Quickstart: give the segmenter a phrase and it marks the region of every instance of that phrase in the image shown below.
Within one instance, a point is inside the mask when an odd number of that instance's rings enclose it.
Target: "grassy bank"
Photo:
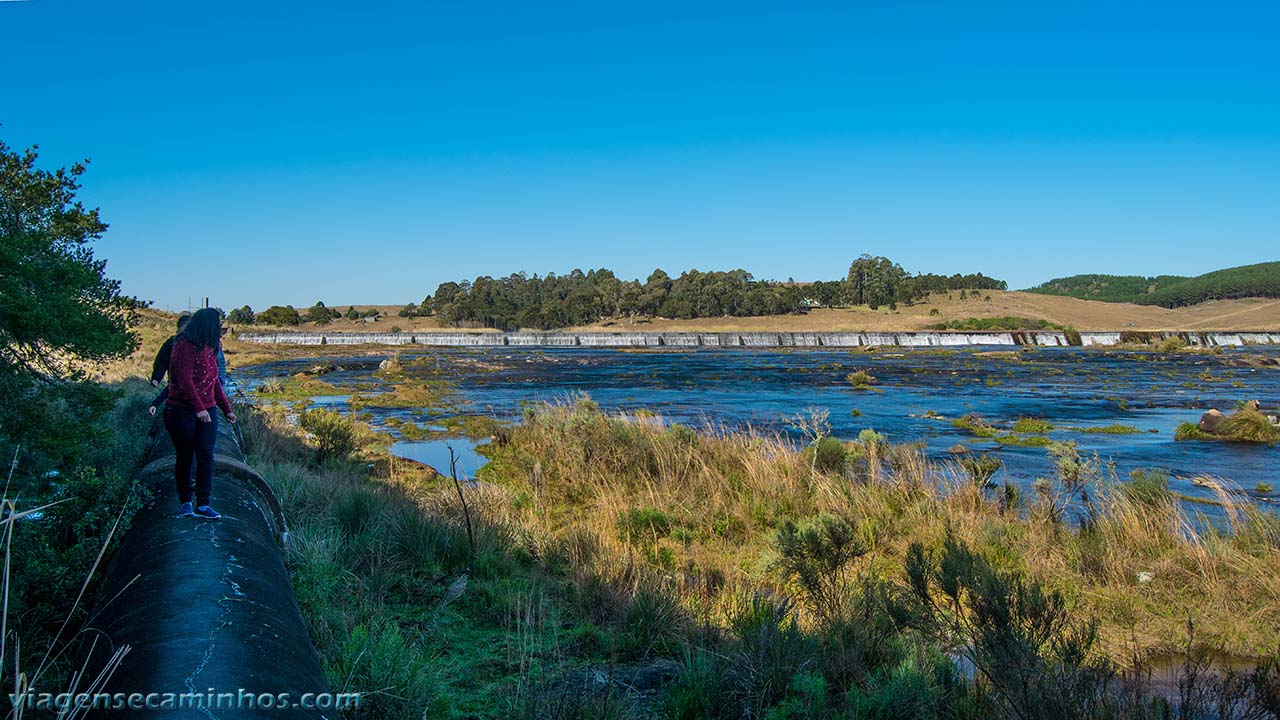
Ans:
[[[1123,488],[1102,482],[1098,462],[1057,444],[1059,473],[1025,497],[1013,487],[986,488],[981,472],[930,463],[914,448],[888,445],[872,432],[852,444],[825,437],[799,453],[772,437],[700,434],[650,415],[606,416],[585,398],[569,406],[531,408],[520,426],[498,431],[479,483],[463,490],[423,468],[362,451],[359,438],[321,464],[279,414],[260,413],[247,425],[253,459],[283,498],[294,534],[289,560],[298,597],[335,689],[376,690],[362,717],[559,717],[1161,717],[1168,706],[1150,702],[1132,661],[1184,649],[1274,659],[1280,646],[1280,519],[1223,495],[1224,528],[1215,529],[1188,516],[1159,475],[1144,475]],[[1179,703],[1236,702],[1280,687],[1280,668],[1266,663],[1254,676],[1226,681],[1198,675]]]

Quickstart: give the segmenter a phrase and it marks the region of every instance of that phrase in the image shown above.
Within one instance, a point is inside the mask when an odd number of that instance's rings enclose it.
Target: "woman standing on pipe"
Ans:
[[[169,367],[170,380],[169,395],[164,412],[164,423],[175,448],[175,483],[182,515],[216,519],[221,515],[210,506],[213,465],[213,450],[217,435],[218,419],[211,411],[216,407],[222,410],[229,422],[237,421],[220,383],[216,356],[220,344],[221,328],[220,313],[214,308],[205,308],[197,311],[178,335],[173,345]],[[195,459],[194,501],[193,505],[191,469],[193,455]]]

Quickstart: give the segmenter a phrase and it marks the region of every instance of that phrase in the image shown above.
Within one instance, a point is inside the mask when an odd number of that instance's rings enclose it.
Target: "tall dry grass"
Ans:
[[[1178,651],[1188,618],[1195,620],[1199,642],[1215,651],[1252,657],[1273,654],[1280,641],[1280,518],[1223,489],[1213,520],[1190,510],[1165,489],[1143,493],[1104,475],[1101,464],[1079,456],[1072,447],[1057,448],[1061,472],[1030,490],[977,487],[960,467],[928,460],[917,447],[888,445],[875,438],[843,445],[844,457],[828,468],[814,461],[813,450],[798,450],[779,437],[754,433],[698,433],[649,414],[609,416],[584,397],[576,402],[528,410],[522,424],[501,435],[482,478],[503,488],[508,496],[496,521],[517,529],[540,554],[561,558],[580,583],[625,596],[647,578],[673,590],[685,612],[706,618],[733,588],[784,591],[766,570],[772,538],[781,523],[826,513],[850,520],[869,551],[854,568],[890,580],[900,580],[905,552],[914,541],[936,549],[949,533],[985,554],[999,568],[1020,572],[1065,595],[1080,612],[1099,619],[1102,646],[1115,658]]]

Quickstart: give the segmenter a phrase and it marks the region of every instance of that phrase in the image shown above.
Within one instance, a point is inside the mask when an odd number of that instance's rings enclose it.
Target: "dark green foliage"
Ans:
[[[227,316],[228,322],[235,324],[249,325],[254,323],[255,319],[255,314],[250,306],[246,305],[239,308],[231,310]]]
[[[51,171],[36,169],[36,147],[19,154],[0,141],[0,384],[13,385],[19,375],[29,381],[35,377],[65,379],[77,377],[80,363],[123,358],[136,347],[136,340],[127,330],[132,304],[120,295],[119,282],[105,276],[106,261],[95,259],[90,244],[108,229],[96,210],[86,210],[75,196],[86,164],[81,163]],[[0,406],[8,407],[12,398],[0,397]]]
[[[736,720],[741,717],[731,700],[732,687],[727,665],[722,657],[710,653],[704,648],[686,650],[682,675],[665,691],[660,710],[660,716],[669,720]]]
[[[95,392],[90,410],[70,411],[61,400],[30,413],[43,421],[38,426],[57,435],[49,440],[57,447],[22,445],[7,497],[16,498],[19,511],[54,502],[39,521],[15,523],[12,541],[15,565],[12,570],[8,612],[11,630],[15,619],[20,619],[23,661],[41,657],[69,611],[92,565],[118,518],[121,522],[111,542],[118,543],[146,493],[132,479],[142,460],[149,416],[144,411],[153,389],[143,383],[136,391],[120,399],[119,393]],[[8,429],[29,410],[25,405],[11,409],[22,414],[5,414],[5,424]],[[68,627],[80,627],[87,609],[83,603]],[[56,477],[45,477],[49,470],[59,471]],[[88,598],[97,586],[90,583]],[[4,463],[6,473],[13,454]],[[45,395],[35,402],[50,401]],[[100,390],[87,384],[83,389]]]
[[[429,303],[445,322],[454,325],[475,324],[507,330],[522,328],[546,329],[593,323],[605,318],[643,315],[682,318],[779,314],[800,311],[802,297],[797,287],[754,280],[746,271],[710,272],[688,271],[675,280],[656,270],[645,283],[619,280],[612,272],[602,269],[585,272],[577,270],[562,276],[529,277],[522,273],[499,279],[483,276],[469,282],[441,284]]]
[[[298,312],[291,306],[273,306],[258,314],[255,319],[257,324],[282,326],[280,325],[296,325],[300,324],[302,320]]]
[[[341,317],[341,313],[334,309],[327,308],[323,302],[318,301],[315,305],[308,309],[305,320],[319,324],[326,324],[333,320]]]
[[[53,470],[69,479],[87,467],[97,474],[109,473],[117,462],[131,462],[134,457],[116,458],[98,452],[114,435],[103,419],[120,394],[83,381],[86,370],[93,364],[126,356],[137,346],[127,327],[138,303],[119,294],[119,283],[105,276],[105,261],[95,259],[90,245],[108,229],[95,210],[86,210],[76,198],[84,163],[51,171],[36,169],[36,148],[18,154],[0,141],[0,458],[6,470],[12,460],[17,459],[8,497],[22,497],[21,508],[45,494],[45,474]]]
[[[908,549],[905,567],[910,591],[898,612],[909,624],[970,661],[980,688],[986,689],[989,701],[1000,707],[1004,714],[1019,718],[1092,718],[1118,715],[1119,698],[1111,689],[1115,674],[1113,666],[1095,654],[1096,622],[1076,619],[1060,592],[1047,590],[1020,575],[998,571],[983,557],[949,535],[940,549],[931,553],[917,542]]]
[[[84,163],[53,171],[37,170],[35,147],[19,154],[0,141],[0,457],[4,467],[5,500],[14,502],[19,513],[54,501],[38,520],[16,521],[10,543],[14,558],[4,612],[11,630],[21,628],[23,662],[43,656],[64,618],[75,628],[83,622],[85,606],[69,617],[73,602],[118,518],[124,528],[142,498],[130,478],[140,458],[147,416],[144,410],[151,387],[143,385],[122,401],[122,393],[86,382],[85,371],[94,364],[127,356],[137,345],[128,329],[132,312],[143,303],[120,295],[118,282],[105,276],[105,261],[95,259],[90,245],[108,229],[95,210],[86,210],[75,197]],[[10,648],[16,637],[2,638]]]
[[[911,276],[899,265],[886,258],[863,255],[851,264],[843,291],[845,303],[856,305],[866,305],[874,309],[884,305],[894,309],[898,303],[907,303],[924,297],[933,292],[941,292],[957,289],[985,289],[1006,289],[1006,282],[991,279],[981,274],[944,276],[929,274]]]
[[[632,645],[630,649],[637,657],[655,653],[666,653],[678,646],[677,641],[684,622],[684,615],[675,595],[669,588],[660,587],[654,579],[638,583],[626,608],[624,619],[624,624],[628,631]]]
[[[813,453],[813,464],[816,469],[826,472],[837,472],[843,469],[848,458],[848,451],[843,442],[836,438],[829,436],[823,436],[814,443],[809,451]]]
[[[1005,283],[980,275],[908,275],[901,267],[884,258],[865,256],[854,262],[847,279],[811,283],[807,285],[756,280],[747,271],[709,272],[690,270],[673,279],[661,270],[655,270],[643,284],[637,280],[622,281],[609,270],[573,271],[567,275],[528,276],[522,273],[496,279],[485,275],[472,281],[443,283],[416,311],[423,315],[428,307],[451,325],[479,325],[507,330],[522,328],[548,329],[587,324],[610,318],[649,316],[684,319],[708,317],[773,315],[800,312],[808,307],[862,304],[895,306],[898,302],[910,302],[932,292],[958,287],[1005,288]]]
[[[735,643],[729,657],[733,683],[730,696],[740,708],[742,717],[761,718],[771,708],[787,697],[793,678],[811,669],[815,665],[816,646],[813,638],[800,631],[790,602],[756,596],[741,598],[729,621]]]
[[[777,531],[774,540],[775,557],[770,566],[784,581],[797,587],[805,601],[819,617],[829,620],[841,616],[849,595],[848,566],[852,561],[866,553],[867,549],[858,538],[854,527],[844,519],[830,514],[823,514],[804,520],[798,524],[788,518]]]
[[[1040,294],[1066,296],[1089,300],[1095,300],[1107,302],[1137,302],[1139,298],[1149,295],[1158,288],[1188,280],[1181,276],[1162,276],[1152,277],[1107,275],[1103,274],[1085,274],[1051,280],[1025,291]]]
[[[1034,293],[1069,296],[1084,299],[1176,307],[1200,303],[1208,300],[1250,297],[1280,297],[1280,262],[1267,262],[1214,271],[1196,277],[1166,276],[1149,277],[1100,275],[1080,275],[1056,279],[1027,290]]]
[[[360,312],[355,309],[354,306],[349,306],[347,311],[344,313],[344,317],[349,320],[353,321],[359,319],[361,316]]]
[[[967,697],[969,691],[952,658],[940,653],[920,653],[919,657],[910,655],[898,664],[886,666],[868,677],[864,684],[848,693],[847,720],[931,720],[948,717],[964,717],[975,713],[967,707],[971,704]]]
[[[1179,282],[1159,286],[1149,295],[1138,299],[1139,304],[1159,305],[1166,307],[1176,307],[1194,304],[1209,300],[1248,297],[1280,297],[1280,262],[1268,262],[1215,271]]]

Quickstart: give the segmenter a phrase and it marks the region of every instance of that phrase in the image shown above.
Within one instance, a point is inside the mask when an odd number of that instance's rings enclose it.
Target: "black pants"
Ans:
[[[180,502],[192,501],[192,459],[195,458],[195,474],[194,485],[196,506],[207,505],[210,498],[213,470],[213,451],[217,436],[218,420],[216,410],[210,410],[210,422],[201,422],[193,409],[167,404],[164,410],[164,422],[176,451],[175,464],[175,486]]]

